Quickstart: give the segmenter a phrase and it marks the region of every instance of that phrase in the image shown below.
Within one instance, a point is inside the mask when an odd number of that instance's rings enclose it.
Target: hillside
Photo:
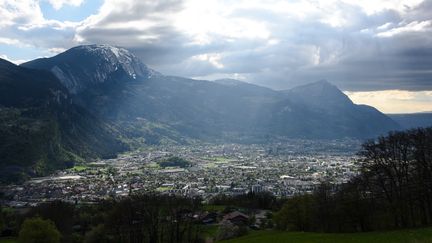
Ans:
[[[1,181],[19,180],[28,175],[42,175],[55,169],[70,166],[77,162],[92,158],[113,156],[118,152],[126,148],[116,137],[116,131],[90,114],[79,106],[73,105],[69,94],[56,77],[48,72],[23,68],[0,59],[0,175]]]

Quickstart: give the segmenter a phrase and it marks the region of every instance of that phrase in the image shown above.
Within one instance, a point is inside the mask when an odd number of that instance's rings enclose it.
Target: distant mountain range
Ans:
[[[402,127],[393,120],[372,107],[355,104],[335,86],[326,81],[320,81],[284,91],[277,91],[236,80],[227,79],[212,81],[198,80],[164,75],[149,68],[126,49],[105,45],[87,45],[73,48],[53,57],[33,60],[18,66],[4,61],[0,61],[0,114],[1,118],[0,165],[4,168],[17,165],[21,168],[44,171],[46,167],[55,168],[63,166],[69,161],[112,155],[138,143],[156,144],[173,142],[186,143],[191,140],[245,142],[264,142],[282,137],[297,138],[370,138]],[[18,130],[20,135],[11,131],[10,126]]]
[[[105,120],[119,124],[127,124],[134,132],[142,130],[142,126],[146,127],[157,124],[168,131],[165,138],[176,140],[178,136],[183,137],[207,139],[230,137],[231,135],[282,136],[305,138],[371,137],[399,127],[395,122],[372,107],[355,105],[336,87],[325,81],[321,81],[285,91],[277,91],[235,80],[219,80],[215,82],[183,78],[163,75],[148,68],[136,57],[125,49],[106,45],[87,45],[73,48],[52,58],[42,58],[21,65],[25,67],[49,71],[54,74],[69,91],[75,102]]]
[[[420,127],[427,127],[432,126],[432,112],[419,112],[421,113],[401,114],[388,114],[388,116],[398,123],[402,128],[407,129],[415,128]]]

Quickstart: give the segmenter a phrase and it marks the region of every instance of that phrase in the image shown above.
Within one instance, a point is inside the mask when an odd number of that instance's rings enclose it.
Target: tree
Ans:
[[[61,201],[52,201],[54,202],[44,203],[39,205],[31,210],[28,215],[30,217],[34,217],[38,216],[42,218],[51,220],[59,231],[63,236],[63,237],[67,237],[71,235],[73,230],[72,228],[74,223],[74,216],[75,210],[73,205],[69,203]]]
[[[56,243],[60,242],[61,235],[57,229],[52,221],[39,218],[29,218],[31,219],[26,219],[22,225],[21,229],[19,233],[19,243]]]
[[[369,188],[374,197],[380,197],[383,195],[383,200],[392,216],[395,227],[406,227],[415,225],[414,200],[414,194],[418,192],[418,188],[416,184],[413,175],[415,171],[414,165],[416,164],[413,153],[416,149],[413,143],[416,139],[416,134],[418,130],[412,130],[405,132],[391,132],[388,136],[379,138],[375,141],[370,141],[362,145],[363,149],[360,154],[364,158],[361,164],[361,170],[363,175],[367,175]]]
[[[401,132],[392,132],[387,135],[364,143],[360,152],[359,167],[359,173],[344,184],[336,185],[324,183],[316,189],[311,198],[308,199],[308,195],[298,196],[288,199],[284,206],[275,216],[275,222],[278,228],[286,230],[316,230],[329,232],[367,231],[394,228],[405,228],[432,225],[432,128],[413,129]]]
[[[150,243],[165,242],[199,242],[200,228],[194,221],[193,213],[199,209],[200,205],[200,199],[192,199],[173,196],[152,194],[134,194],[130,197],[114,203],[112,208],[109,212],[108,217],[105,223],[106,228],[112,235],[115,242],[146,242]]]
[[[277,225],[277,228],[284,230],[305,231],[311,230],[312,226],[313,212],[314,198],[310,195],[307,194],[303,195],[298,195],[291,198],[286,202],[280,211],[275,214],[274,219]]]
[[[0,208],[0,231],[2,231],[5,226],[5,225],[3,214],[3,210],[1,206]]]

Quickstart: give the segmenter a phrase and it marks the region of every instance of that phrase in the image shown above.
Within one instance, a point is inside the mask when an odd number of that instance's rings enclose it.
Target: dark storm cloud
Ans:
[[[302,21],[286,26],[274,25],[280,30],[273,30],[272,33],[285,33],[276,37],[287,41],[295,46],[281,44],[275,47],[269,53],[278,53],[277,57],[271,56],[271,60],[266,60],[265,55],[258,55],[265,58],[259,60],[262,64],[271,63],[269,70],[250,77],[253,82],[281,89],[287,88],[307,82],[311,82],[321,79],[328,79],[342,88],[348,90],[376,90],[389,89],[428,90],[432,89],[432,60],[430,56],[432,44],[430,40],[430,31],[414,32],[410,31],[390,37],[380,38],[376,36],[378,27],[388,23],[388,26],[399,26],[404,20],[396,11],[385,11],[375,15],[369,16],[351,7],[349,25],[344,28],[336,28],[314,21]],[[320,49],[319,57],[322,64],[316,65],[307,65],[307,56],[311,56],[310,49],[300,48],[305,45],[315,46]],[[326,63],[335,54],[337,59],[333,62]],[[295,63],[292,63],[294,55]]]
[[[165,0],[163,1],[127,1],[122,3],[115,0],[113,4],[118,4],[114,9],[101,19],[86,25],[85,27],[78,30],[78,35],[84,39],[83,43],[104,43],[126,47],[142,58],[145,63],[152,65],[156,65],[176,63],[189,57],[194,51],[184,45],[188,40],[183,34],[175,29],[170,21],[165,17],[182,9],[182,1],[174,0]],[[133,23],[124,27],[125,23]],[[149,27],[145,27],[148,23]]]
[[[248,81],[279,89],[289,88],[293,86],[322,79],[326,79],[346,90],[380,90],[387,89],[432,90],[432,28],[431,23],[432,1],[426,1],[416,7],[400,11],[387,9],[367,14],[361,7],[339,2],[333,9],[322,9],[308,12],[304,17],[300,17],[278,12],[271,8],[243,7],[233,9],[224,18],[235,24],[238,19],[249,20],[264,24],[269,33],[267,37],[250,37],[208,30],[205,34],[209,41],[201,43],[196,43],[196,36],[187,32],[187,28],[178,28],[175,15],[185,9],[185,1],[129,1],[119,5],[110,12],[78,30],[78,34],[86,42],[120,45],[128,48],[142,58],[144,62],[163,73],[191,77],[203,77],[216,74],[229,76],[235,73],[244,76]],[[124,23],[137,23],[128,25]]]

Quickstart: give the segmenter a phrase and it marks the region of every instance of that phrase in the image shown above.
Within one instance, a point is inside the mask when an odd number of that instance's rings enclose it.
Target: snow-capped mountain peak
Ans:
[[[72,48],[54,57],[30,62],[22,65],[28,67],[44,69],[48,69],[62,81],[63,85],[67,87],[70,92],[74,94],[78,93],[90,86],[93,86],[101,83],[108,82],[113,79],[125,81],[130,80],[144,80],[160,74],[144,65],[140,59],[126,49],[119,47],[103,44],[95,44],[93,45],[83,45]]]

